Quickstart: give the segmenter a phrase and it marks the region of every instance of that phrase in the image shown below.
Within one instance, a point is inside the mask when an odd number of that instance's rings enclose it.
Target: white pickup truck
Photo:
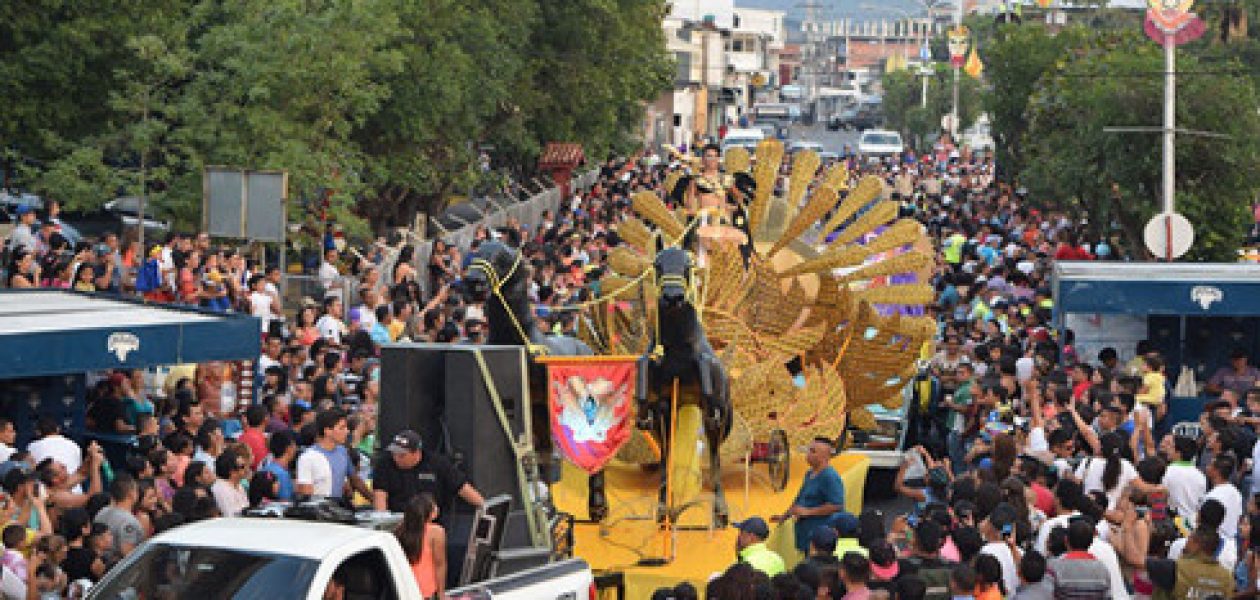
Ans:
[[[145,542],[89,592],[87,598],[109,600],[169,599],[296,600],[422,600],[406,556],[391,533],[355,526],[285,519],[229,518],[200,522],[177,528]],[[595,600],[594,580],[586,562],[570,558],[447,592],[448,599]],[[343,593],[329,594],[329,584],[336,572],[344,583]]]

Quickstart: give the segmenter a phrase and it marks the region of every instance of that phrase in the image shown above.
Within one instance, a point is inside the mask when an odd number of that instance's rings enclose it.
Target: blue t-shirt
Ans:
[[[291,501],[294,497],[294,488],[291,474],[284,467],[269,458],[264,461],[261,468],[265,471],[272,473],[276,478],[278,485],[278,490],[277,499],[283,501]]]
[[[310,447],[324,455],[330,465],[332,489],[329,497],[338,498],[342,497],[345,483],[350,469],[350,459],[346,448],[341,445],[335,446],[333,450],[326,450],[318,445]]]
[[[842,478],[832,466],[827,465],[816,475],[807,472],[794,504],[807,508],[813,508],[828,504],[838,505],[843,511],[845,503],[845,491]],[[819,527],[824,526],[832,516],[817,516],[797,517],[795,523],[796,544],[799,549],[808,550],[813,532]]]

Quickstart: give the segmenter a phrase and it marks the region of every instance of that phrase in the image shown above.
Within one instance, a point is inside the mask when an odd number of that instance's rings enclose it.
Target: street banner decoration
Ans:
[[[947,35],[947,44],[951,62],[951,67],[960,68],[964,65],[968,49],[970,45],[969,37],[970,35],[969,29],[964,25],[960,25],[950,30]]]
[[[1203,35],[1206,29],[1204,22],[1190,10],[1193,5],[1193,0],[1148,0],[1148,7],[1144,24],[1144,31],[1151,39],[1163,45],[1171,38],[1174,45],[1181,45],[1197,39]]]
[[[551,356],[538,358],[547,368],[549,418],[552,440],[568,461],[590,474],[598,472],[614,457],[633,433],[633,400],[637,355],[620,356]]]
[[[963,69],[966,74],[974,78],[979,79],[983,71],[983,64],[974,48],[973,47]]]

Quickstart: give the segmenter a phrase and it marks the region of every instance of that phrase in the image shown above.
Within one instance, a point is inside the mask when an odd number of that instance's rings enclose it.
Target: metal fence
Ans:
[[[428,273],[422,265],[427,265],[432,251],[433,238],[440,239],[465,251],[471,244],[478,228],[482,226],[492,229],[504,226],[513,217],[518,223],[533,225],[541,222],[542,213],[549,211],[554,215],[566,199],[561,197],[559,188],[554,187],[542,191],[523,201],[514,201],[509,198],[491,198],[490,202],[499,209],[487,212],[481,220],[466,224],[456,229],[444,229],[431,220],[431,239],[419,242],[416,247],[415,257],[418,273]],[[593,169],[574,176],[571,182],[571,189],[575,191],[587,191],[594,185],[598,177],[599,169]],[[427,294],[431,294],[434,290],[428,290],[428,276],[421,276],[421,284]]]
[[[319,303],[329,294],[315,275],[284,274],[282,305],[286,311],[299,311],[303,298],[310,298]],[[332,292],[342,299],[342,305],[348,309],[357,299],[356,281],[353,277],[343,276],[338,278],[340,285],[333,288]]]
[[[431,219],[431,239],[419,241],[415,243],[414,265],[420,274],[420,284],[428,295],[434,290],[428,290],[427,264],[432,250],[433,239],[440,239],[463,250],[467,249],[475,237],[478,227],[496,228],[504,226],[512,217],[519,223],[532,225],[541,222],[542,214],[547,211],[557,212],[563,200],[559,188],[549,188],[536,193],[527,200],[519,201],[506,197],[489,198],[491,209],[486,211],[481,219],[454,229],[445,229]],[[286,310],[296,310],[305,296],[320,302],[327,293],[315,275],[285,274],[282,303]],[[334,290],[341,298],[344,306],[348,307],[359,300],[356,279],[343,275],[340,288]],[[598,168],[576,175],[572,180],[572,190],[577,191],[589,190],[598,178]],[[390,256],[381,267],[383,275],[392,271],[393,260]]]

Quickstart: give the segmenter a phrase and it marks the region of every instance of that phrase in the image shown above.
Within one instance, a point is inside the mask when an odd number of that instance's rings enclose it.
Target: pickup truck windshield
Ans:
[[[188,547],[163,544],[150,544],[142,553],[123,564],[120,571],[92,590],[90,597],[106,600],[123,600],[191,598],[225,600],[300,600],[307,597],[311,581],[319,565],[317,561],[282,555],[244,552],[220,548]]]

